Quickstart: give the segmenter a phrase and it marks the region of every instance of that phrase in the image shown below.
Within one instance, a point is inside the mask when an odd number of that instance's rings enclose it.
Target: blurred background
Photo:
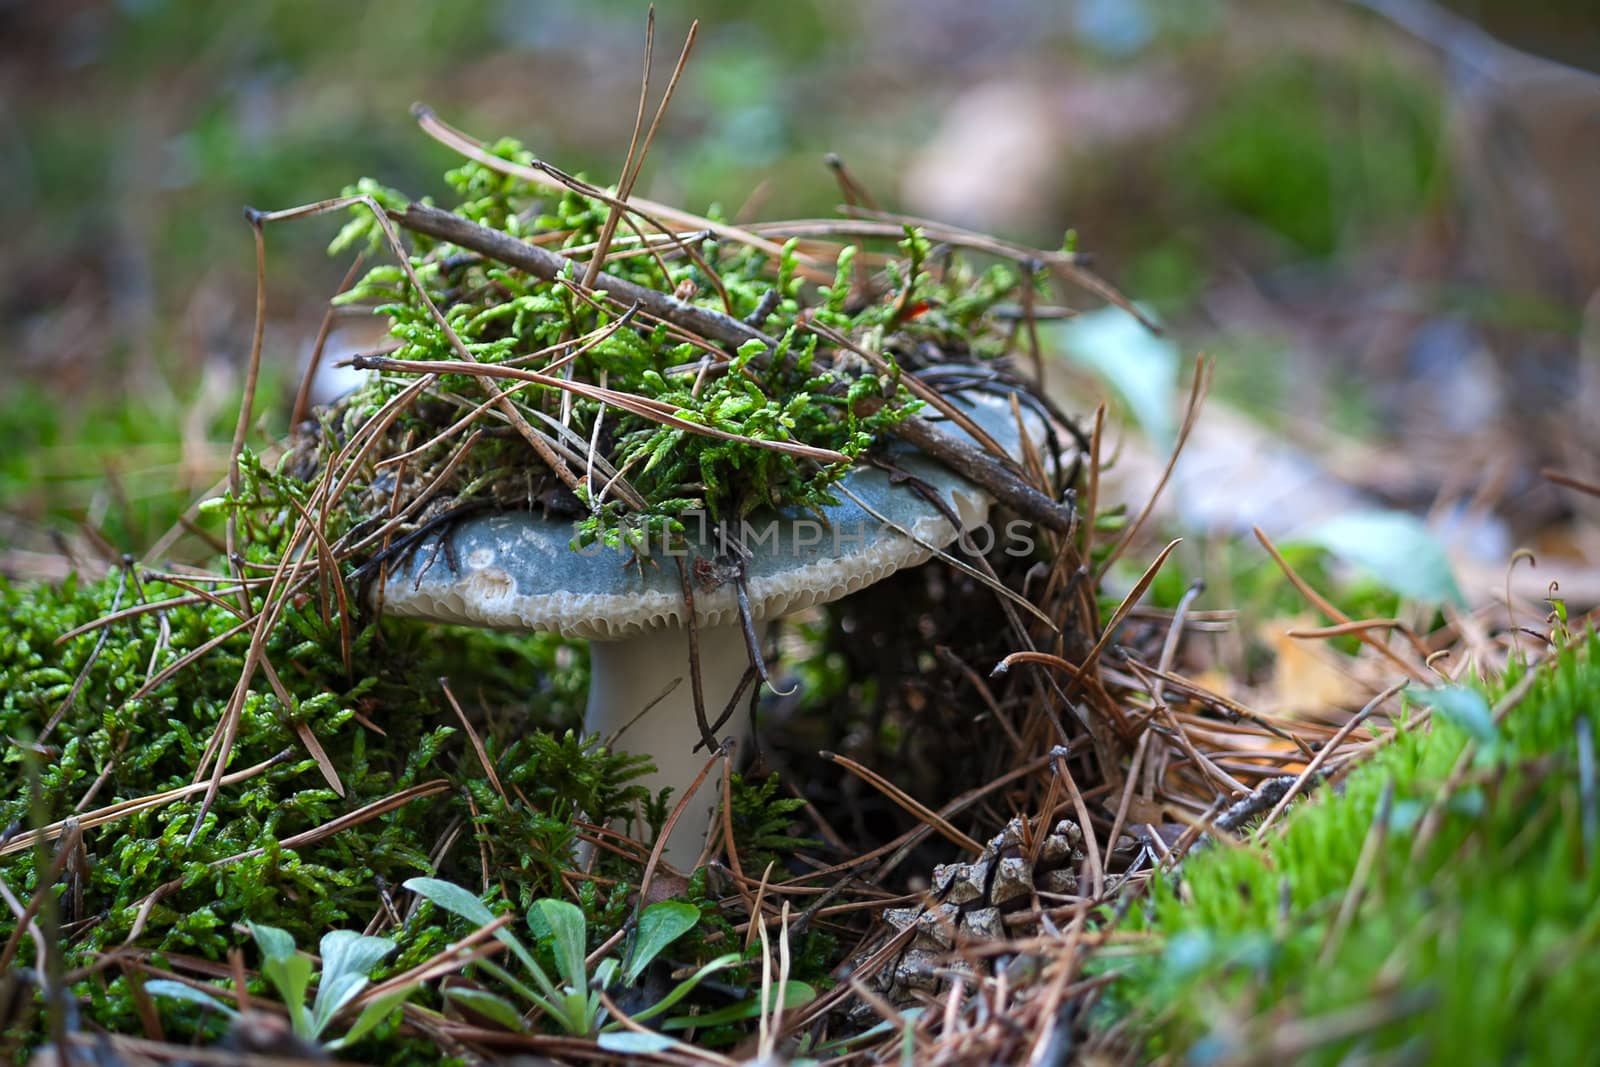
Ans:
[[[823,154],[836,151],[883,205],[1054,248],[1072,231],[1104,275],[1159,316],[1168,330],[1160,340],[1093,313],[1051,332],[1063,402],[1086,413],[1100,390],[1131,417],[1117,471],[1131,500],[1160,472],[1195,352],[1216,358],[1216,389],[1169,496],[1173,522],[1206,530],[1285,529],[1308,517],[1372,504],[1428,514],[1459,562],[1499,581],[1510,552],[1526,544],[1592,577],[1600,549],[1579,497],[1540,478],[1544,466],[1600,482],[1600,7],[1592,1],[1229,0],[793,0],[779,5],[712,0],[657,5],[656,95],[694,17],[700,39],[636,191],[651,198],[748,219],[832,214],[840,196]],[[451,155],[416,130],[408,106],[420,100],[478,137],[515,136],[552,164],[614,183],[634,123],[646,5],[616,0],[359,4],[58,0],[0,5],[0,572],[53,577],[51,545],[88,537],[80,556],[142,550],[224,469],[254,312],[254,249],[240,206],[279,208],[329,197],[364,174],[417,196],[441,193]],[[275,225],[267,231],[267,337],[261,435],[277,434],[330,295],[350,263],[324,255],[339,218]],[[1084,293],[1063,302],[1093,312]]]

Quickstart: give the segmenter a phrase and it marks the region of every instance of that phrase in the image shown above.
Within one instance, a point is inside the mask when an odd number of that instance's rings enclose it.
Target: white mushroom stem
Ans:
[[[693,751],[701,739],[695,716],[688,633],[684,628],[669,627],[622,639],[590,641],[591,681],[585,721],[586,731],[608,740],[618,733],[613,748],[650,757],[657,771],[637,781],[654,793],[667,786],[672,789],[671,803],[675,804],[712,755],[703,748]],[[699,627],[696,640],[707,723],[714,723],[731,700],[750,662],[740,625]],[[720,777],[714,769],[696,793],[673,829],[662,858],[681,872],[689,873],[704,847],[721,794]],[[742,704],[716,735],[736,737],[739,752],[747,748],[749,720]]]

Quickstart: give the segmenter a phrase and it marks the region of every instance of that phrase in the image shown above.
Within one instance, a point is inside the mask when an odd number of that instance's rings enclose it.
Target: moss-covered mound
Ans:
[[[1559,652],[1551,662],[1503,680],[1497,716],[1477,690],[1448,690],[1433,696],[1433,729],[1403,729],[1383,751],[1295,813],[1259,844],[1213,846],[1185,861],[1180,879],[1161,881],[1124,927],[1145,934],[1131,959],[1106,960],[1123,975],[1114,985],[1116,1013],[1144,1051],[1196,1062],[1347,1062],[1354,1056],[1441,1064],[1574,1063],[1592,1060],[1596,1032],[1591,1005],[1600,979],[1600,813],[1596,800],[1594,710],[1600,687],[1600,640],[1592,635]]]
[[[385,426],[370,451],[379,469],[348,481],[350,507],[365,515],[402,507],[419,496],[587,516],[583,537],[644,541],[672,535],[688,510],[738,518],[761,506],[831,504],[827,489],[884,431],[922,407],[900,376],[933,363],[983,363],[1004,353],[1015,338],[1017,317],[993,314],[1000,302],[1027,303],[1025,272],[1002,263],[981,270],[911,225],[839,222],[838,233],[877,235],[878,253],[836,239],[830,223],[786,224],[745,229],[710,219],[697,231],[642,211],[616,218],[614,197],[574,177],[534,184],[531,155],[509,139],[446,174],[461,198],[453,216],[564,257],[567,269],[552,279],[419,232],[409,234],[409,264],[377,266],[338,301],[367,305],[388,318],[395,343],[364,364],[381,372],[324,418],[320,434],[302,442],[297,475],[308,479],[375,419]],[[375,253],[394,259],[370,206],[381,204],[404,222],[405,196],[365,180],[347,192],[366,198],[334,244],[336,251],[366,241]],[[607,293],[607,277],[671,300],[676,321]],[[743,343],[684,325],[698,311],[746,337]],[[481,365],[459,373],[438,373],[440,361]],[[819,237],[785,236],[793,228]]]
[[[480,846],[493,852],[494,878],[513,900],[529,901],[558,890],[557,872],[569,865],[576,813],[617,811],[638,796],[625,784],[638,759],[585,752],[573,732],[586,678],[581,652],[550,640],[387,622],[357,631],[346,670],[337,623],[326,624],[310,602],[287,611],[269,641],[288,706],[267,686],[246,698],[228,778],[195,832],[205,785],[193,786],[197,765],[234,692],[249,640],[238,633],[186,668],[171,669],[239,623],[229,605],[163,582],[110,578],[100,583],[0,588],[0,735],[9,739],[0,758],[0,879],[22,903],[41,893],[39,920],[94,1025],[125,1031],[140,1029],[125,981],[101,954],[128,944],[138,958],[224,961],[240,939],[231,926],[249,919],[286,929],[305,947],[329,929],[362,929],[393,905],[393,892],[406,878],[437,870],[466,884],[481,884]],[[447,671],[451,690],[467,697],[511,804],[489,785],[440,688]],[[0,944],[15,939],[8,968],[43,965],[6,908],[0,911]],[[446,931],[436,925],[408,931],[397,965],[425,957],[443,945]],[[16,987],[14,1038],[42,1025],[31,997]],[[306,751],[307,732],[325,754],[342,798]],[[65,641],[57,638],[107,617],[115,620]],[[607,896],[591,883],[588,897],[601,909]]]

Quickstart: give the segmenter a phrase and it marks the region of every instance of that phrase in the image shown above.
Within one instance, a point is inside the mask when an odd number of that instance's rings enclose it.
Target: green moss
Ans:
[[[249,779],[222,788],[192,843],[187,839],[201,808],[196,795],[87,829],[80,860],[54,881],[44,919],[71,970],[124,943],[163,961],[177,955],[224,963],[246,920],[280,927],[304,945],[333,929],[363,929],[410,876],[435,874],[476,890],[524,915],[537,899],[568,894],[558,872],[569,867],[577,815],[606,822],[642,801],[656,827],[670,805],[629,784],[645,760],[596,750],[574,734],[588,680],[583,649],[544,636],[525,637],[391,620],[356,628],[349,672],[341,662],[338,620],[322,621],[314,599],[290,609],[266,648],[294,702],[286,709],[267,691],[248,695],[230,770],[287,756]],[[74,814],[188,785],[235,687],[247,643],[241,635],[140,697],[145,679],[233,624],[233,614],[214,605],[179,605],[115,623],[102,645],[97,630],[60,643],[56,637],[119,608],[181,596],[176,586],[111,578],[99,583],[25,587],[0,583],[0,610],[11,623],[0,631],[0,735],[12,740],[0,753],[0,841]],[[796,846],[788,827],[798,801],[742,779],[733,785],[735,822],[746,864],[761,864]],[[608,881],[578,883],[576,894],[597,944],[630,921],[636,868],[603,855],[597,873]],[[87,1019],[113,1031],[136,1032],[141,1026],[124,979],[113,969],[73,987]],[[395,973],[430,957],[463,931],[423,909],[389,934],[401,945],[382,973]],[[320,840],[286,848],[282,841],[431,780],[446,788]],[[713,906],[701,873],[685,894],[707,914],[682,956],[707,960],[741,941]],[[59,845],[49,843],[0,857],[0,878],[22,900],[34,894]],[[814,929],[794,944],[797,979],[822,982],[838,951],[832,937]],[[489,783],[439,685],[443,674],[472,717],[509,800]],[[222,1024],[190,1004],[162,1002],[170,1036],[217,1039]],[[384,1062],[428,1062],[439,1050],[384,1029],[362,1043]],[[328,787],[291,724],[307,723],[338,770],[345,797]],[[44,1037],[37,1003],[10,1023],[9,1037],[28,1049]],[[24,937],[16,963],[34,967],[33,941]],[[82,683],[49,735],[40,735],[82,677]],[[0,915],[0,944],[15,927],[9,912]],[[730,974],[745,983],[753,972],[743,965]]]
[[[695,257],[661,244],[655,254],[640,250],[627,225],[619,228],[605,269],[614,276],[750,323],[778,340],[773,348],[753,340],[733,352],[713,348],[713,367],[700,368],[707,349],[664,324],[632,323],[584,346],[559,372],[578,381],[666,403],[677,418],[738,438],[708,436],[540,383],[523,384],[509,400],[534,427],[557,417],[636,488],[643,506],[590,498],[586,487],[569,506],[588,514],[582,537],[641,543],[678,530],[679,515],[691,510],[738,517],[762,507],[793,505],[815,509],[834,502],[827,488],[848,470],[849,462],[825,464],[753,442],[801,443],[855,460],[888,428],[918,409],[899,377],[903,359],[988,359],[1005,350],[1009,328],[988,314],[996,303],[1016,294],[1021,278],[1003,266],[981,271],[949,256],[933,271],[930,242],[910,228],[881,271],[857,271],[855,247],[838,250],[832,285],[810,285],[801,275],[794,241],[776,256],[733,242],[700,241]],[[417,237],[411,263],[423,287],[475,362],[538,368],[615,322],[617,314],[578,297],[571,288]],[[570,192],[554,195],[472,161],[447,173],[461,217],[520,238],[532,238],[586,262],[610,214],[604,201]],[[369,304],[389,318],[401,361],[459,360],[453,342],[397,264],[372,269],[340,302]],[[423,470],[441,467],[464,436],[438,437],[484,399],[483,383],[470,375],[445,374],[396,420],[379,451],[399,452],[406,441],[437,441],[414,461]],[[503,506],[529,506],[529,484],[550,473],[523,441],[510,435],[482,442],[462,461],[443,491],[461,504],[474,496],[494,497]],[[325,454],[416,380],[414,374],[382,375],[346,401],[324,424]],[[876,371],[825,344],[802,324],[805,318],[838,331],[880,359]],[[367,209],[360,206],[333,246],[384,248]],[[366,179],[350,189],[395,208],[407,202],[402,195]],[[494,154],[525,166],[533,158],[512,140],[494,145]],[[361,512],[366,486],[357,484],[348,506]]]
[[[312,601],[291,609],[266,649],[294,702],[287,709],[268,691],[248,695],[229,770],[251,767],[287,750],[287,758],[248,779],[222,788],[193,841],[187,839],[201,808],[196,795],[85,830],[84,864],[57,883],[63,951],[70,969],[131,938],[135,947],[220,961],[240,939],[229,927],[248,918],[284,928],[304,944],[335,928],[362,928],[384,908],[384,895],[412,875],[438,872],[471,885],[482,881],[480,847],[491,860],[491,875],[511,898],[529,900],[561,891],[556,872],[568,865],[576,811],[606,818],[643,795],[627,784],[642,760],[587,750],[573,733],[586,681],[583,655],[558,641],[396,622],[356,628],[350,672],[340,662],[338,620],[327,626]],[[102,648],[94,632],[57,644],[57,636],[121,606],[180,595],[183,590],[148,581],[139,590],[114,578],[95,585],[24,588],[0,583],[0,609],[11,624],[0,632],[0,735],[12,739],[0,755],[0,824],[12,835],[74,814],[188,785],[235,686],[247,642],[241,635],[137,698],[145,679],[234,623],[221,606],[178,606],[116,623]],[[345,831],[288,850],[279,843],[410,787],[436,779],[447,787]],[[511,800],[494,792],[442,694],[438,678],[446,673],[466,707],[482,709],[477,727]],[[81,987],[91,1019],[112,1029],[138,1027],[123,987],[90,982]],[[50,845],[0,858],[0,876],[23,899],[34,892]],[[291,724],[306,723],[324,747],[347,792],[341,798],[324,781]],[[413,929],[395,966],[421,959],[444,944],[442,930]],[[43,725],[63,706],[80,674],[84,682],[57,726],[41,739]],[[436,856],[452,825],[465,828],[453,847]],[[24,937],[19,962],[32,964],[32,941]],[[11,933],[11,915],[0,916],[0,943]],[[140,907],[154,892],[157,901],[140,922]],[[92,801],[79,803],[102,776]]]
[[[1600,874],[1589,797],[1579,788],[1580,744],[1592,747],[1593,698],[1600,689],[1600,640],[1592,637],[1557,657],[1477,756],[1467,780],[1448,800],[1438,832],[1418,852],[1417,829],[1467,742],[1469,733],[1440,714],[1432,731],[1407,731],[1335,791],[1324,791],[1299,809],[1265,849],[1214,847],[1185,861],[1181,886],[1162,881],[1128,924],[1153,938],[1147,953],[1101,964],[1124,972],[1113,988],[1114,1013],[1132,1017],[1149,1047],[1199,1063],[1232,1056],[1290,1037],[1292,1024],[1318,1025],[1345,1013],[1362,1023],[1282,1055],[1299,1063],[1334,1063],[1353,1055],[1403,1051],[1429,1063],[1581,1062],[1592,1050],[1589,1004],[1600,975]],[[1352,922],[1330,940],[1330,932],[1387,790],[1393,790],[1386,835]]]

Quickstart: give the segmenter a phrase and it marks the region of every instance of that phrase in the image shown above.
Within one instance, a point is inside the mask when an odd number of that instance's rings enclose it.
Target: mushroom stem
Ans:
[[[655,793],[670,786],[674,805],[712,754],[694,750],[701,737],[696,725],[687,630],[673,626],[618,640],[591,641],[591,682],[585,721],[586,732],[600,734],[610,747],[650,757],[657,770],[637,781]],[[708,722],[714,722],[728,705],[744,676],[749,659],[741,626],[734,624],[698,628],[697,639],[704,705]],[[710,779],[700,787],[674,828],[662,857],[683,873],[691,871],[704,846],[721,793],[715,781]],[[737,737],[742,751],[749,729],[748,717],[738,709],[720,733]]]

